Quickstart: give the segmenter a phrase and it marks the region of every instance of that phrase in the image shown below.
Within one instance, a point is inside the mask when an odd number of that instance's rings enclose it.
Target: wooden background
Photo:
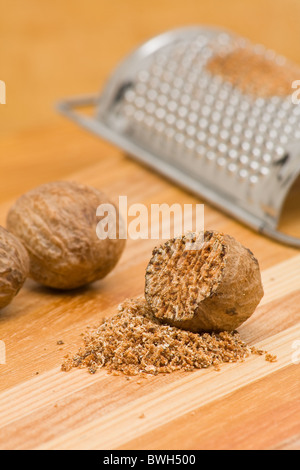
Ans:
[[[205,227],[225,231],[236,237],[254,252],[261,265],[266,295],[253,317],[239,329],[243,338],[278,355],[278,362],[271,364],[258,357],[251,358],[244,363],[228,365],[217,373],[210,370],[141,379],[110,376],[104,370],[91,377],[85,371],[59,372],[64,354],[81,346],[80,333],[103,317],[112,314],[123,299],[143,293],[145,268],[154,245],[154,240],[129,241],[120,263],[106,279],[85,289],[63,295],[43,288],[29,280],[15,301],[0,313],[0,338],[6,345],[6,364],[0,364],[0,449],[13,449],[300,449],[299,406],[299,353],[300,254],[298,250],[280,245],[260,236],[206,204],[205,209]],[[192,24],[220,25],[264,44],[300,63],[300,43],[299,39],[300,3],[296,0],[189,0],[115,1],[93,0],[54,0],[50,2],[5,0],[1,4],[0,27],[0,78],[7,84],[7,104],[0,107],[0,224],[4,224],[8,208],[19,194],[41,183],[58,179],[74,179],[99,187],[115,198],[127,194],[129,203],[202,202],[132,161],[112,146],[79,129],[56,114],[54,107],[56,101],[63,97],[100,90],[118,61],[133,48],[152,36],[171,28]],[[283,228],[294,234],[300,235],[299,184],[289,199],[282,223]]]

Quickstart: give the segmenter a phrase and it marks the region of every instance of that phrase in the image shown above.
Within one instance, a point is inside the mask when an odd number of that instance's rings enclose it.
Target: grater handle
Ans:
[[[300,248],[300,238],[295,237],[284,233],[277,230],[271,227],[265,226],[263,226],[259,231],[260,233],[269,237],[279,242],[296,248]]]
[[[98,104],[99,100],[99,96],[95,94],[90,94],[88,95],[83,95],[74,97],[61,101],[56,104],[56,108],[58,112],[79,124],[84,125],[84,121],[86,117],[83,113],[79,113],[75,111],[75,108],[80,108],[90,106],[94,106],[94,107]],[[87,120],[90,121],[90,120],[87,116]]]

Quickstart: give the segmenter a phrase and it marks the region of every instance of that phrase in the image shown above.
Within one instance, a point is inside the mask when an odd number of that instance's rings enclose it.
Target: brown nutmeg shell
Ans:
[[[2,227],[0,227],[0,310],[10,304],[13,299],[18,293],[22,287],[29,273],[29,257],[22,243],[12,234]]]
[[[159,248],[154,250],[146,271],[145,297],[155,316],[172,325],[195,332],[212,331],[233,331],[252,315],[264,294],[259,265],[253,253],[232,237],[218,232],[206,231],[203,235],[203,242],[199,250],[186,250],[189,239],[185,236],[170,240]]]
[[[115,238],[98,239],[96,232],[97,225],[99,221],[96,214],[98,206],[102,204],[112,204],[108,197],[102,192],[95,188],[75,182],[61,181],[42,185],[30,191],[19,198],[8,213],[7,220],[7,228],[21,239],[29,254],[30,260],[30,277],[37,282],[49,287],[60,289],[74,289],[104,278],[116,265],[123,251],[125,244],[125,239]],[[117,216],[116,221],[118,225],[118,211],[115,207]],[[119,228],[117,224],[117,236]]]

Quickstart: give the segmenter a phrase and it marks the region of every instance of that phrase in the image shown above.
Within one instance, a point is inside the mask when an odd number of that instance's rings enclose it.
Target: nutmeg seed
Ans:
[[[11,302],[21,289],[28,275],[29,269],[29,257],[22,243],[12,234],[2,227],[0,227],[0,309],[5,307],[11,303]]]
[[[62,181],[44,184],[21,196],[9,211],[7,218],[7,228],[22,240],[29,254],[30,260],[30,277],[39,283],[49,287],[60,289],[74,289],[103,278],[116,266],[125,246],[125,239],[99,239],[96,234],[97,220],[96,211],[100,204],[111,203],[104,193],[95,188],[74,182]]]
[[[212,231],[205,231],[201,248],[197,250],[186,250],[187,243],[191,241],[185,235],[168,241],[160,247],[154,250],[146,271],[145,288],[145,297],[155,316],[160,319],[174,326],[195,332],[228,331],[233,331],[251,316],[263,296],[263,289],[258,261],[251,252],[231,236]]]

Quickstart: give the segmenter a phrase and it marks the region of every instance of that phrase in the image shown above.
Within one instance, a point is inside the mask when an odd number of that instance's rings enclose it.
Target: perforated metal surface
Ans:
[[[200,177],[206,177],[213,172],[216,178],[220,172],[220,181],[225,187],[226,191],[236,191],[234,183],[238,185],[246,183],[250,187],[262,183],[271,171],[273,163],[279,161],[284,157],[286,144],[292,139],[300,139],[300,107],[293,104],[290,97],[257,98],[245,94],[218,76],[214,76],[206,70],[206,63],[214,54],[237,48],[249,46],[244,39],[234,40],[227,34],[221,33],[212,40],[201,34],[193,41],[181,41],[154,54],[148,69],[143,69],[137,73],[134,83],[124,94],[124,100],[117,112],[126,116],[128,123],[126,130],[130,136],[167,159],[174,160],[180,165],[187,166],[195,173],[200,173]],[[254,48],[255,52],[269,57],[271,53],[260,47]],[[276,60],[282,64],[282,58],[274,56]]]
[[[168,175],[168,171],[173,179],[199,193],[258,230],[275,232],[284,199],[290,186],[300,172],[300,105],[295,105],[290,96],[273,96],[264,98],[246,93],[218,75],[211,74],[206,67],[209,60],[215,56],[243,48],[251,48],[252,52],[284,67],[285,59],[259,45],[252,45],[246,40],[224,31],[200,28],[190,28],[164,34],[148,42],[125,60],[116,71],[99,98],[96,115],[96,122],[83,124],[112,141],[139,159]]]

